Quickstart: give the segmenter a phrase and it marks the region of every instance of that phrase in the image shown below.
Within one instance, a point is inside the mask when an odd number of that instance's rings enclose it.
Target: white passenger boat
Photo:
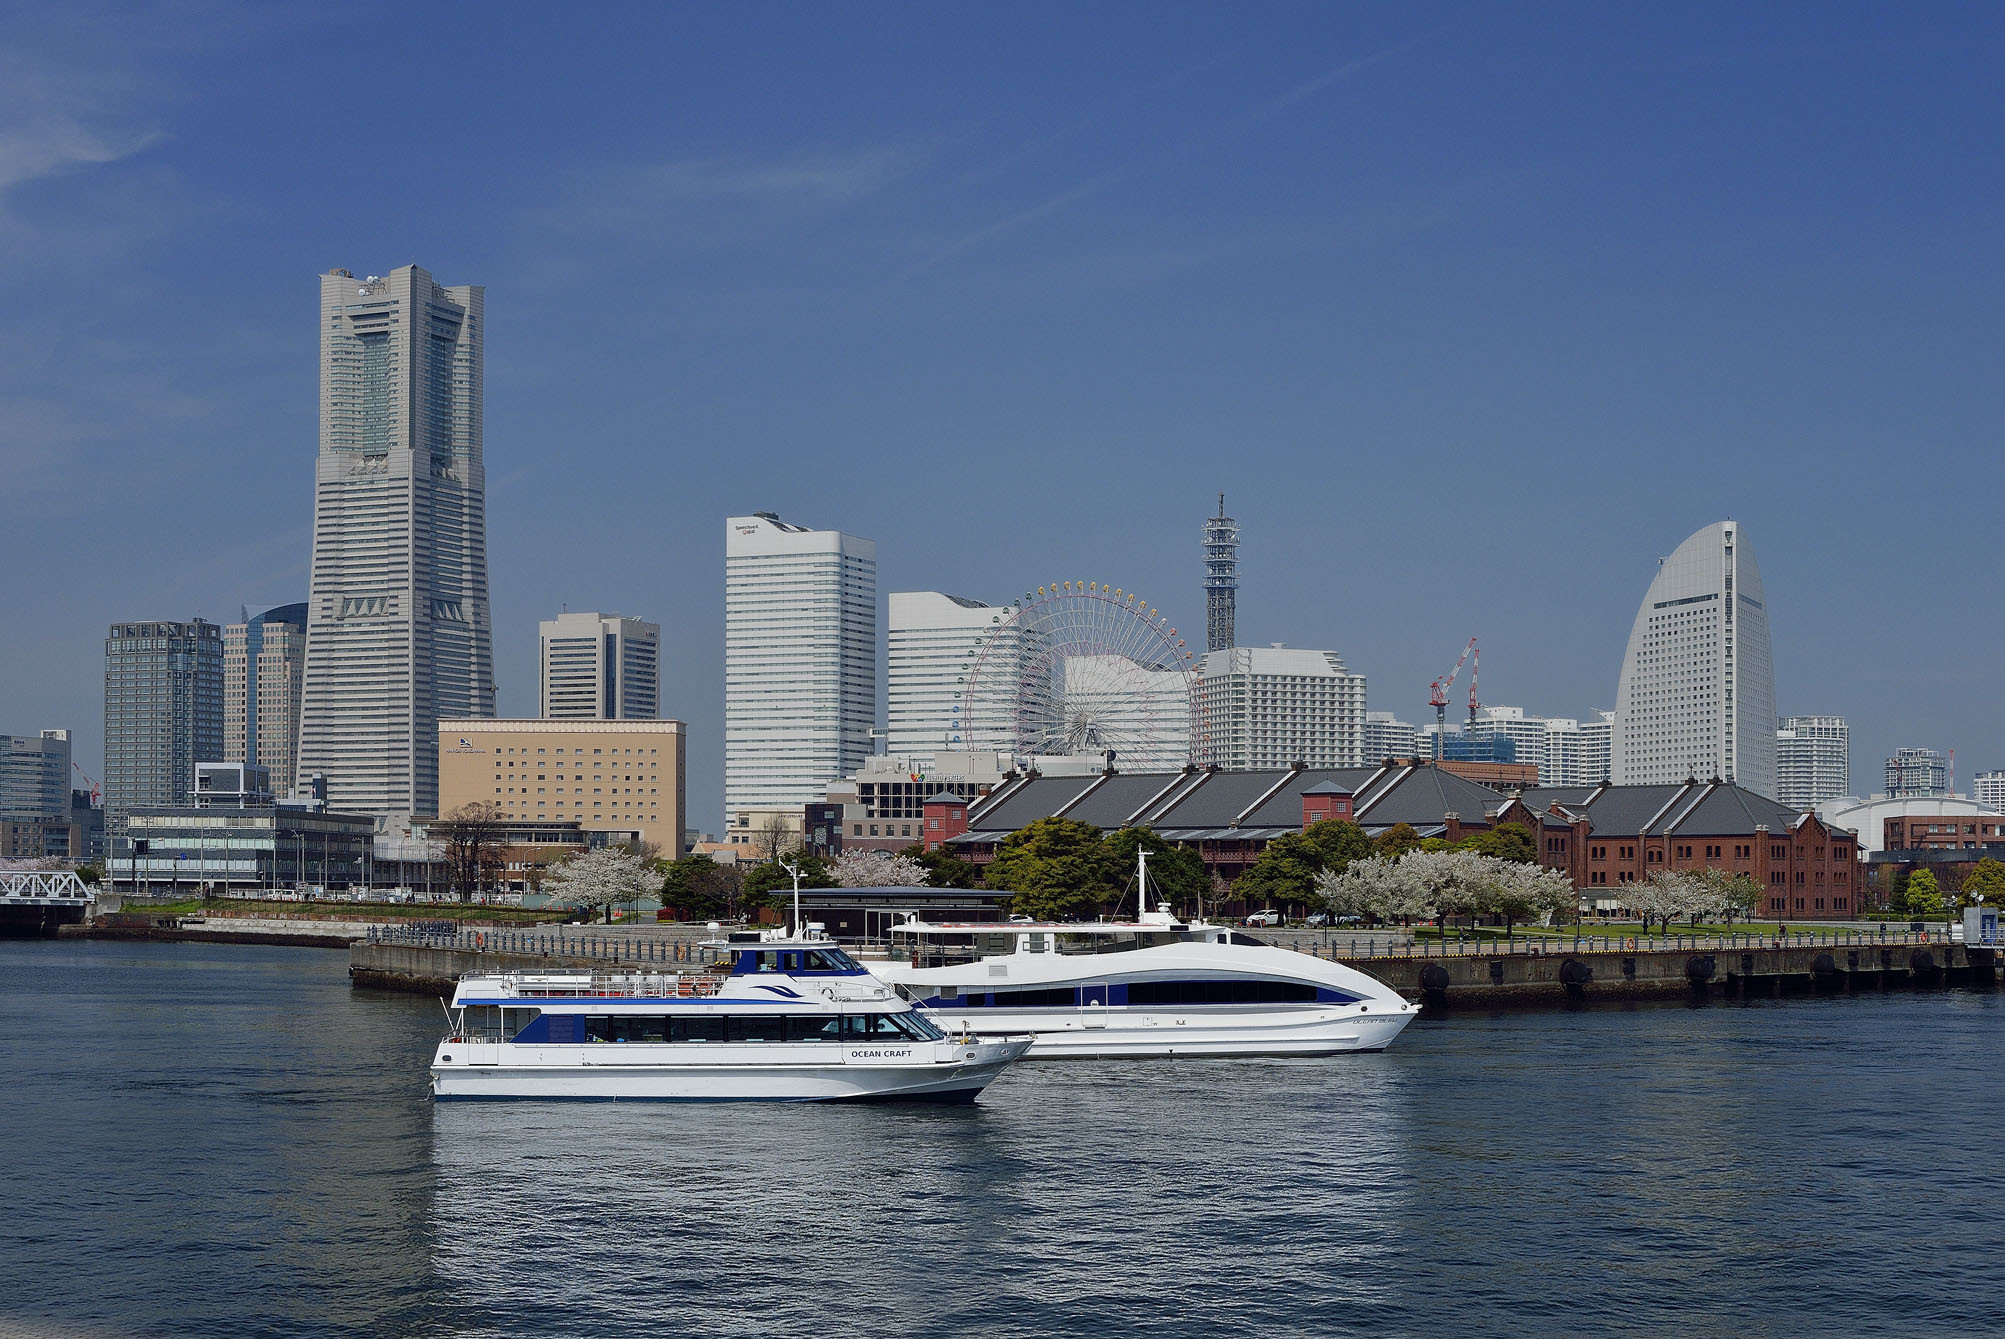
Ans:
[[[450,1006],[451,1034],[437,1046],[431,1072],[433,1095],[441,1099],[486,1098],[969,1102],[1032,1044],[1029,1036],[950,1036],[830,941],[772,933],[736,936],[718,949],[715,970],[686,973],[560,971],[471,975],[458,981]]]
[[[1165,905],[1133,922],[940,924],[911,921],[892,927],[890,958],[869,966],[946,1029],[986,1037],[1033,1033],[1033,1059],[1177,1056],[1310,1056],[1385,1049],[1415,1017],[1419,1009],[1385,984],[1355,969],[1270,945],[1228,927],[1178,921]]]

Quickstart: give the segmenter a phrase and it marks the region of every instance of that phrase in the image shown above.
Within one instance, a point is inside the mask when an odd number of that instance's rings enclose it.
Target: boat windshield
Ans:
[[[790,975],[861,975],[865,969],[840,948],[829,946],[813,948],[741,949],[736,952],[732,974],[784,973]]]

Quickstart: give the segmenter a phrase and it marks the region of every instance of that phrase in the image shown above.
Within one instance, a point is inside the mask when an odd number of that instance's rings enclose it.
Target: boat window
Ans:
[[[817,1016],[791,1016],[786,1019],[786,1039],[791,1042],[836,1042],[841,1040],[841,1018],[837,1015],[821,1015]]]
[[[670,1018],[670,1039],[675,1042],[701,1043],[722,1042],[725,1037],[725,1019],[718,1015],[689,1015]]]
[[[726,1019],[726,1039],[734,1043],[749,1043],[782,1041],[786,1040],[787,1029],[785,1017],[778,1015],[756,1014],[741,1016],[732,1016]]]
[[[906,1030],[899,1020],[915,1014],[846,1014],[842,1020],[842,1040],[849,1042],[871,1042],[877,1044],[910,1040],[936,1040],[945,1034],[920,1017],[917,1030]],[[925,1029],[930,1027],[930,1037]]]
[[[908,1036],[915,1040],[935,1041],[944,1039],[945,1033],[928,1019],[915,1011],[885,1016]]]
[[[802,968],[802,955],[799,950],[781,952],[781,970],[790,973],[799,973]]]
[[[631,1015],[616,1019],[614,1035],[616,1041],[639,1043],[666,1043],[668,1039],[668,1020],[662,1016],[643,1016]]]
[[[1131,981],[1125,989],[1129,1005],[1153,1006],[1240,1003],[1290,1003],[1313,1002],[1317,997],[1316,987],[1306,983],[1256,980]]]
[[[590,1015],[585,1017],[585,1034],[587,1042],[600,1043],[613,1041],[613,1024],[615,1020],[608,1016]]]
[[[1078,1003],[1077,991],[1072,988],[1046,988],[993,991],[993,1007],[1039,1008],[1070,1007]]]
[[[462,1026],[467,1037],[493,1039],[503,1035],[502,1011],[498,1006],[478,1005],[465,1007]]]
[[[859,964],[842,950],[836,949],[818,949],[808,951],[806,957],[807,970],[814,971],[841,972],[853,972],[862,970]]]
[[[516,1038],[541,1015],[541,1008],[528,1008],[510,1007],[501,1009],[503,1035],[512,1040]]]

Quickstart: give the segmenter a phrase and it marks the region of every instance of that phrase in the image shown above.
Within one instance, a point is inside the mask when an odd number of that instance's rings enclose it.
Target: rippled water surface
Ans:
[[[1975,1334],[2002,1327],[1991,1279],[2005,1244],[1992,1139],[2005,997],[1965,993],[1424,1019],[1388,1055],[1319,1061],[1073,1063],[1018,1067],[972,1108],[494,1104],[431,1105],[423,1072],[442,1019],[435,1000],[349,990],[338,952],[185,945],[0,942],[0,1335],[1051,1335]]]

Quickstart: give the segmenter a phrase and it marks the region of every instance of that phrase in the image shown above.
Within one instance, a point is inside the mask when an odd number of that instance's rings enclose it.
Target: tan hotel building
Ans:
[[[586,831],[637,832],[671,858],[678,856],[685,825],[685,723],[673,720],[446,719],[439,722],[440,817],[474,802],[498,805],[505,820],[515,822],[564,819],[581,822]]]

